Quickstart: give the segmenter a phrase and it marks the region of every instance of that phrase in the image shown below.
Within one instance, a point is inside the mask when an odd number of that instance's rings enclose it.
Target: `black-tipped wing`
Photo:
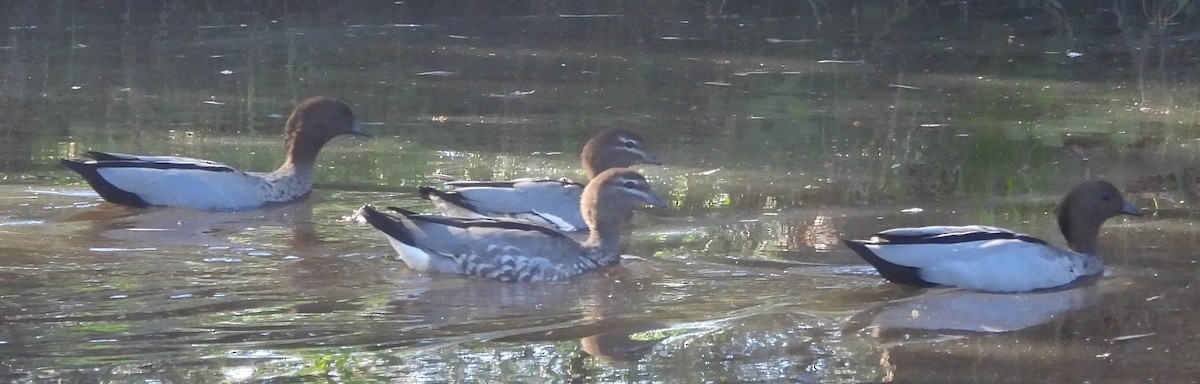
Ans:
[[[128,192],[117,187],[102,177],[98,172],[99,164],[93,161],[80,161],[63,159],[60,163],[82,176],[87,183],[104,199],[107,201],[119,204],[136,207],[145,207],[149,205],[146,201],[136,194]]]
[[[874,252],[867,248],[868,241],[860,240],[844,240],[844,244],[875,268],[884,279],[897,283],[920,287],[927,287],[936,286],[937,284],[926,281],[921,278],[919,268],[900,265],[888,261],[878,256]]]
[[[1024,234],[1015,232],[1002,228],[986,226],[931,226],[929,227],[905,228],[893,229],[881,232],[875,235],[873,240],[895,244],[949,244],[980,241],[1013,239],[1046,245],[1046,241]]]
[[[367,222],[403,246],[393,245],[407,263],[415,269],[480,276],[503,281],[561,280],[597,267],[586,255],[580,244],[563,234],[545,227],[515,220],[493,219],[468,219],[431,215],[390,215],[379,212],[370,207],[364,207],[362,213]]]
[[[421,196],[434,202],[440,212],[450,216],[467,217],[502,217],[522,219],[568,231],[587,230],[586,225],[579,210],[580,198],[583,188],[581,184],[563,180],[519,180],[506,182],[457,182],[448,184],[459,186],[453,191],[441,191],[428,187],[421,187],[420,192]]]

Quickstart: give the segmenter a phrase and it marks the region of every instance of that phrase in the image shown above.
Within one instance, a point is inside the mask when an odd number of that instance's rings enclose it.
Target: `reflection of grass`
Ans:
[[[633,333],[628,336],[628,340],[643,341],[657,341],[666,339],[673,336],[677,336],[686,334],[690,331],[686,329],[675,329],[665,328]]]
[[[314,377],[329,377],[334,376],[351,383],[355,382],[359,382],[363,379],[357,378],[356,371],[357,359],[355,359],[355,354],[347,353],[329,353],[325,354],[318,354],[312,357],[308,367],[300,372],[301,375],[310,375]]]

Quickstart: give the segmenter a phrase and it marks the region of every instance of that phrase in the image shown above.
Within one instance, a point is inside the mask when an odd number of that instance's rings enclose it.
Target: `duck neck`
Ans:
[[[313,168],[311,164],[298,164],[290,162],[285,162],[276,170],[264,175],[263,179],[267,182],[268,186],[273,190],[270,200],[277,202],[283,202],[290,201],[305,195],[311,191],[313,184]]]
[[[585,155],[583,158],[583,166],[587,180],[590,180],[600,173],[610,168],[606,164],[601,164],[597,156],[589,156]]]
[[[1057,214],[1058,218],[1058,223],[1060,231],[1066,240],[1070,249],[1075,252],[1087,254],[1094,254],[1096,250],[1098,233],[1103,219],[1098,223],[1092,223],[1096,220],[1087,220],[1078,209],[1072,209],[1068,202],[1064,202],[1060,207]]]
[[[1099,226],[1091,227],[1072,226],[1064,230],[1063,234],[1066,239],[1071,250],[1080,253],[1094,255],[1096,251]]]
[[[272,174],[278,174],[284,176],[302,176],[308,178],[310,178],[313,172],[313,164],[296,163],[288,161],[280,165],[276,170],[272,171]]]
[[[286,163],[290,163],[298,165],[304,165],[310,168],[314,165],[319,152],[322,148],[331,138],[319,135],[315,135],[310,132],[306,134],[303,129],[296,127],[297,123],[290,120],[288,124],[289,128],[285,133],[285,145],[287,156]]]
[[[623,167],[637,163],[639,162],[629,158],[629,154],[619,149],[605,148],[600,142],[590,141],[585,147],[581,155],[582,165],[588,180],[603,172],[612,168]]]
[[[292,181],[292,186],[302,188],[306,192],[312,187],[312,174],[317,154],[328,140],[317,139],[311,136],[299,134],[300,130],[294,126],[296,122],[289,120],[285,143],[287,157],[284,163],[276,170],[271,173],[278,182]]]
[[[621,235],[620,228],[620,223],[596,223],[597,225],[590,225],[590,232],[587,240],[583,244],[593,259],[602,265],[606,265],[616,262],[620,257],[620,241]],[[595,221],[589,220],[589,225]]]

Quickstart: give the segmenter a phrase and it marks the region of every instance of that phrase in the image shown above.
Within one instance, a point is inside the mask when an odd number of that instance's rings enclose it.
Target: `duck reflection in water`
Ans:
[[[647,275],[656,272],[643,269],[645,263],[636,260],[623,263],[596,274],[590,274],[566,283],[530,284],[513,284],[482,279],[443,275],[425,275],[408,268],[396,268],[388,278],[395,286],[395,292],[386,312],[379,314],[385,319],[394,318],[418,327],[407,332],[392,332],[385,344],[434,346],[481,340],[491,342],[532,344],[578,340],[582,352],[609,362],[636,361],[654,348],[663,338],[639,336],[664,327],[664,323],[647,317],[642,306],[649,301],[645,289]]]
[[[111,244],[138,248],[172,246],[201,246],[210,248],[259,246],[263,245],[262,239],[244,239],[253,236],[254,231],[273,231],[272,242],[282,239],[290,249],[303,251],[311,249],[321,243],[313,222],[313,199],[309,198],[289,204],[270,205],[257,210],[229,212],[199,211],[185,208],[161,207],[150,209],[141,209],[115,205],[101,205],[67,217],[66,222],[90,221],[92,225],[79,236],[71,237],[88,245]],[[283,231],[287,236],[278,236],[278,231]]]
[[[1106,290],[1114,290],[1125,284],[1118,279],[1092,279],[1064,289],[1018,293],[989,293],[954,288],[927,290],[919,295],[895,301],[857,315],[851,322],[867,328],[873,336],[884,338],[898,337],[905,340],[920,340],[929,338],[910,339],[915,334],[925,334],[932,337],[963,333],[1000,333],[1017,331],[1041,325],[1095,305],[1100,302]]]

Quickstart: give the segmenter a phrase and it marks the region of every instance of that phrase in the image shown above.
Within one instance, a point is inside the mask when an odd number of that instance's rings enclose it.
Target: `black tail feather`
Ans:
[[[407,244],[414,244],[415,242],[410,232],[400,222],[401,218],[397,218],[379,211],[371,205],[364,205],[360,210],[361,215],[373,227],[400,242]]]
[[[426,200],[431,200],[434,198],[442,198],[444,193],[432,187],[426,186],[420,186],[418,190],[420,197]]]
[[[99,161],[106,161],[125,160],[129,159],[127,157],[117,156],[119,155],[95,151],[88,151],[84,153],[86,157]]]
[[[441,191],[432,187],[425,186],[421,186],[418,190],[420,196],[424,199],[434,201],[436,205],[439,202],[459,207],[476,213],[479,210],[472,204],[461,194],[454,191]]]
[[[882,277],[889,281],[896,283],[920,287],[928,287],[937,286],[938,284],[927,281],[921,278],[919,268],[905,266],[892,263],[879,257],[866,247],[867,242],[862,240],[844,240],[844,243],[852,250],[876,269]]]
[[[409,210],[397,207],[391,206],[385,208],[389,209],[388,210],[396,212],[406,216],[411,215],[417,215],[417,213]]]
[[[145,207],[150,205],[139,196],[121,189],[112,184],[103,178],[99,173],[99,164],[95,162],[61,159],[61,164],[82,176],[87,183],[105,200],[113,203],[136,207]],[[89,156],[93,153],[89,151]]]

